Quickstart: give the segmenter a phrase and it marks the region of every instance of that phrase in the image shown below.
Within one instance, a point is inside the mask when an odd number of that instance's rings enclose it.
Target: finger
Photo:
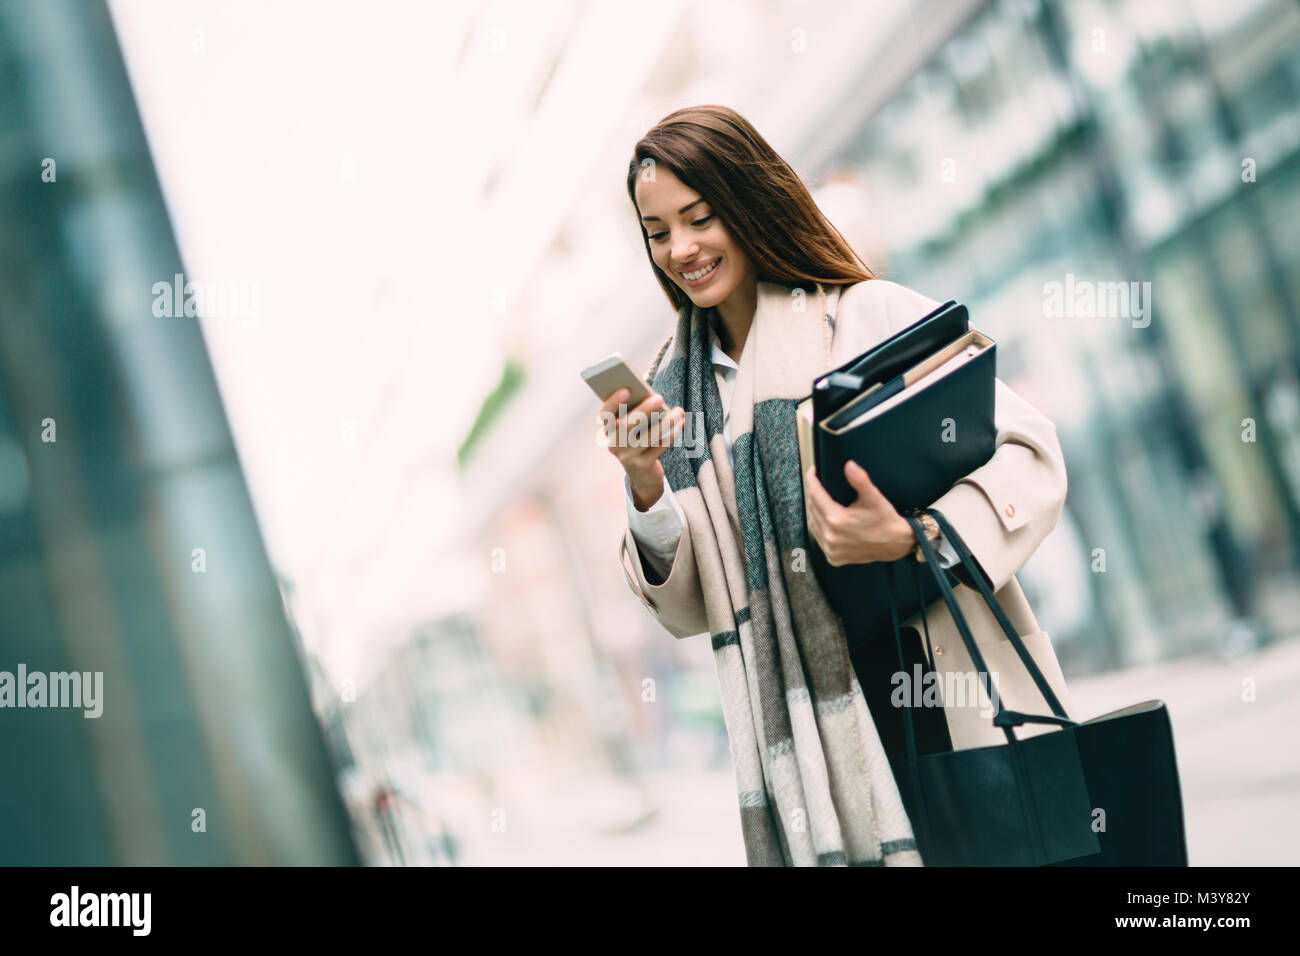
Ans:
[[[675,409],[666,409],[662,395],[655,395],[638,406],[635,412],[640,415],[644,415],[650,423],[649,434],[653,436],[651,440],[651,445],[660,446],[672,440],[671,435],[676,426]]]
[[[618,419],[616,410],[620,392],[627,390],[617,390],[602,403],[596,417],[597,424],[604,432],[604,444],[612,449],[616,440]]]
[[[807,517],[807,525],[810,533],[824,554],[827,548],[828,536],[828,525],[825,510],[828,505],[838,507],[817,481],[814,468],[810,468],[805,474],[805,480],[809,482],[809,505]]]
[[[845,464],[844,472],[846,478],[852,487],[858,492],[859,500],[879,497],[880,493],[865,470],[855,462],[850,461]]]
[[[628,410],[623,420],[628,431],[637,435],[638,442],[648,442],[653,430],[659,423],[661,415],[657,414],[664,404],[662,395],[655,393],[634,407]]]
[[[608,397],[602,403],[600,407],[600,413],[605,413],[616,414],[620,404],[626,401],[630,394],[630,390],[625,387],[618,389]]]
[[[659,457],[673,442],[677,425],[671,414],[664,414],[657,409],[652,409],[648,414],[639,407],[628,412],[624,427],[628,446],[635,450],[630,453],[640,460],[651,461]]]
[[[674,408],[661,416],[655,424],[653,430],[653,452],[656,457],[675,441],[677,435],[681,430],[684,420],[684,409]]]
[[[811,503],[818,509],[822,517],[828,517],[842,506],[831,497],[817,477],[815,466],[810,466],[805,475]]]
[[[649,416],[650,412],[664,404],[664,400],[662,395],[658,393],[654,393],[630,410]]]
[[[808,493],[807,524],[809,529],[814,535],[818,535],[820,531],[821,516],[821,502],[814,492],[814,485],[817,484],[814,467],[809,467],[804,473],[804,482]]]

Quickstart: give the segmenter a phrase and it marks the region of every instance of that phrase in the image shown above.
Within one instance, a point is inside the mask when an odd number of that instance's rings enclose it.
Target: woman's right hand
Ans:
[[[620,388],[601,404],[598,421],[604,427],[610,452],[614,455],[627,474],[634,502],[638,510],[645,511],[656,502],[662,493],[664,470],[659,458],[674,441],[684,422],[684,408],[677,406],[646,427],[652,413],[664,406],[662,394],[655,393],[620,416],[620,407],[630,396],[630,389]]]

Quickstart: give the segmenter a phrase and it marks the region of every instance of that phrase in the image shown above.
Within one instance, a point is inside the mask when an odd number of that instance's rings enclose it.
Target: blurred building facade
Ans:
[[[331,761],[309,699],[302,655],[263,547],[196,317],[157,310],[158,282],[170,287],[183,270],[109,16],[101,4],[55,0],[0,5],[0,364],[0,671],[79,675],[100,685],[99,714],[72,707],[17,708],[11,697],[0,712],[0,865],[339,865],[358,861]]]
[[[1070,470],[1065,531],[1078,545],[1037,554],[1024,575],[1071,667],[1117,667],[1207,649],[1233,650],[1295,632],[1300,524],[1300,391],[1300,241],[1294,223],[1300,203],[1300,7],[1263,0],[1230,5],[1189,0],[1131,3],[1012,1],[969,5],[969,16],[946,36],[914,30],[907,69],[892,71],[874,63],[858,77],[896,76],[809,139],[809,173],[844,167],[860,174],[884,235],[893,274],[938,298],[959,297],[970,304],[974,321],[999,341],[999,374],[1057,421]],[[1049,289],[1121,283],[1133,294],[1128,313],[1052,308]]]

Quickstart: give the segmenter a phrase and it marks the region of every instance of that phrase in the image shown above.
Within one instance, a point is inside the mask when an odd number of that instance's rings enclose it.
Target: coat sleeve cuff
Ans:
[[[678,639],[709,631],[702,588],[690,538],[689,523],[684,523],[668,575],[660,583],[654,583],[648,578],[631,529],[626,529],[620,544],[620,559],[628,585],[660,624]]]
[[[644,512],[637,509],[633,500],[629,480],[625,475],[626,508],[629,527],[644,559],[656,573],[658,581],[662,581],[667,575],[678,546],[684,521],[665,476],[662,492],[658,500]]]
[[[1011,442],[998,447],[996,468],[985,467],[960,480],[931,506],[946,517],[963,541],[993,591],[999,591],[1025,563],[1058,521],[1064,502],[1064,487],[1058,497],[1050,495],[1032,509],[1008,475],[1020,474],[1023,480],[1032,480],[1041,464],[1033,449]],[[974,585],[963,567],[955,565],[952,573],[969,587]]]

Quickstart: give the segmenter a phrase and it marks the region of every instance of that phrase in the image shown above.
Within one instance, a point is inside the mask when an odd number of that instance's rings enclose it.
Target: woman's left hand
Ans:
[[[844,476],[859,495],[850,506],[842,506],[830,496],[816,475],[815,467],[810,467],[804,477],[810,496],[808,526],[831,566],[880,561],[891,561],[908,556],[917,542],[912,527],[874,485],[865,470],[854,462],[847,462]]]

